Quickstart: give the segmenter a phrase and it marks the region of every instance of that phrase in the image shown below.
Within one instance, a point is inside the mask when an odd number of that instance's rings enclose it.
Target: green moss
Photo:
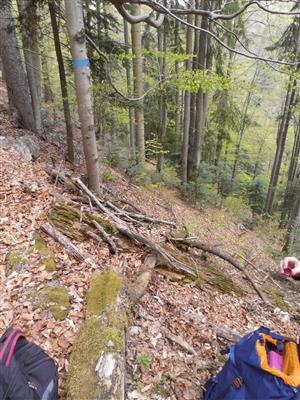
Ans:
[[[41,260],[41,262],[45,265],[46,269],[48,272],[52,272],[56,270],[56,265],[54,252],[50,249],[47,246],[45,241],[40,237],[38,237],[35,241],[35,243],[29,247],[28,251],[28,255],[29,254],[35,251],[36,251],[40,254]]]
[[[290,311],[290,309],[289,307],[284,300],[284,293],[283,293],[278,290],[274,288],[269,285],[264,285],[264,290],[268,295],[271,300],[276,306],[277,307],[284,311]]]
[[[79,239],[81,240],[86,238],[86,232],[93,230],[97,231],[91,223],[94,219],[110,234],[116,233],[113,227],[109,222],[97,215],[92,214],[86,211],[82,211],[73,207],[68,204],[64,203],[57,203],[53,205],[53,206],[50,214],[48,218],[51,223],[58,229],[62,232],[69,237],[73,239]]]
[[[19,247],[18,247],[14,249],[7,255],[6,260],[6,274],[10,274],[13,270],[17,270],[21,268],[28,263],[28,259],[26,256],[26,249]]]
[[[218,267],[213,264],[209,264],[211,265],[201,268],[200,275],[203,281],[215,287],[223,293],[231,293],[233,292],[237,295],[241,297],[243,296],[244,292],[241,287],[236,284],[232,279],[232,278],[219,270]]]
[[[111,305],[113,305],[120,291],[122,283],[122,279],[120,275],[119,275],[114,272],[110,271],[105,273],[94,276],[91,280],[89,289],[87,297],[87,313],[90,315],[100,315]]]
[[[45,287],[36,293],[36,298],[38,298],[39,306],[43,309],[49,309],[53,316],[57,320],[64,320],[67,316],[70,310],[71,306],[67,290],[63,287]]]
[[[109,342],[113,346],[108,348],[110,352],[117,352],[123,347],[124,341],[125,313],[121,307],[118,311],[115,303],[120,292],[123,281],[121,277],[115,272],[108,272],[94,276],[91,280],[87,298],[87,318],[82,326],[73,346],[70,359],[68,376],[67,381],[67,400],[92,400],[97,397],[95,394],[99,388],[97,388],[97,376],[95,370],[97,363],[102,352],[108,350],[107,346]],[[104,319],[98,317],[106,315]]]

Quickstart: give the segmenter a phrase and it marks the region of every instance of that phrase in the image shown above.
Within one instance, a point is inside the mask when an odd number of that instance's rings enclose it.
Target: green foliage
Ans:
[[[147,155],[151,157],[151,156],[155,156],[161,154],[168,154],[168,150],[164,150],[163,146],[160,142],[155,139],[150,139],[145,141],[145,150]]]
[[[257,178],[249,184],[247,188],[247,195],[248,203],[251,208],[253,213],[256,214],[261,214],[263,211],[264,204],[266,196],[266,189],[264,183],[261,179]]]
[[[173,83],[177,89],[181,90],[185,90],[192,93],[196,93],[200,88],[205,92],[209,90],[228,90],[232,86],[228,78],[219,75],[210,71],[201,69],[189,71],[185,70],[181,70],[178,75],[175,82]]]
[[[143,353],[139,355],[138,354],[137,359],[138,365],[141,371],[148,369],[151,363],[151,357],[150,355],[146,353]]]
[[[242,222],[247,222],[252,221],[252,215],[251,210],[247,204],[241,198],[230,196],[231,197],[227,197],[224,204],[226,208],[230,211]]]

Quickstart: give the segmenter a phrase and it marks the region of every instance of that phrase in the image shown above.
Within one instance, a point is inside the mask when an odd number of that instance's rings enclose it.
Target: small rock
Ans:
[[[135,336],[139,334],[139,327],[137,326],[132,326],[130,329],[129,334],[133,336]]]
[[[110,339],[108,343],[107,342],[107,347],[114,347],[114,344]]]
[[[290,321],[290,316],[288,312],[285,312],[278,308],[275,308],[273,312],[276,315],[280,318],[282,322],[287,323],[291,322]]]

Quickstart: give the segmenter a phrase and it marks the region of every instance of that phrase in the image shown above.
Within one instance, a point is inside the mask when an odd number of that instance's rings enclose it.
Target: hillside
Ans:
[[[276,250],[276,232],[263,226],[252,232],[243,227],[237,217],[224,209],[207,208],[199,210],[187,204],[176,189],[159,186],[144,187],[132,184],[125,174],[106,165],[104,176],[109,176],[108,180],[103,182],[105,189],[103,195],[104,201],[119,202],[150,217],[175,223],[176,229],[156,223],[144,223],[135,227],[136,231],[178,254],[167,241],[167,237],[195,236],[211,246],[216,246],[238,259],[268,298],[269,304],[264,304],[242,273],[221,259],[203,252],[187,254],[201,272],[201,282],[187,279],[185,275],[172,272],[163,265],[158,265],[153,271],[145,293],[133,307],[128,307],[126,388],[128,399],[174,399],[195,400],[200,398],[201,387],[223,359],[218,351],[228,345],[228,331],[240,334],[263,325],[285,334],[298,335],[299,326],[295,318],[300,311],[298,286],[288,280],[281,279],[277,272],[279,262],[271,257],[271,249]],[[64,247],[42,232],[41,227],[47,220],[55,202],[74,202],[79,197],[58,179],[52,179],[46,171],[53,170],[53,162],[60,171],[68,171],[71,166],[61,161],[62,148],[35,138],[39,156],[28,162],[10,145],[0,148],[0,268],[1,275],[0,334],[10,325],[17,325],[32,340],[39,344],[58,362],[60,375],[60,395],[63,400],[72,344],[85,317],[86,295],[92,273],[118,269],[122,263],[129,286],[145,270],[144,260],[148,250],[137,244],[127,241],[116,255],[111,255],[107,243],[88,240],[72,239],[79,249],[93,256],[94,263],[79,261],[69,255]],[[1,136],[15,138],[29,133],[14,127],[8,116],[5,99],[0,110],[0,122]],[[53,300],[51,290],[61,295]],[[252,262],[247,264],[239,255]],[[79,174],[80,166],[73,173]]]

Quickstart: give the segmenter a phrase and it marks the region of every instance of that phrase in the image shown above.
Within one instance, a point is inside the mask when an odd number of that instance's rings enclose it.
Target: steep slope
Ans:
[[[189,257],[201,271],[201,280],[191,281],[181,274],[173,274],[162,264],[153,271],[150,282],[145,293],[129,314],[129,324],[127,332],[127,399],[199,399],[202,384],[223,359],[218,351],[227,346],[229,333],[242,333],[264,325],[286,334],[297,335],[299,326],[293,317],[299,312],[299,290],[297,285],[276,275],[277,264],[267,252],[274,241],[258,232],[243,230],[234,216],[222,209],[197,210],[183,201],[177,191],[163,187],[148,188],[134,185],[120,172],[105,167],[109,172],[110,180],[106,183],[105,200],[114,200],[116,196],[135,206],[143,213],[158,219],[170,220],[176,222],[176,231],[163,225],[145,223],[137,227],[138,232],[173,251],[165,239],[171,235],[183,236],[187,232],[212,245],[216,245],[243,261],[238,254],[251,261],[258,270],[248,263],[244,266],[266,294],[271,304],[265,306],[242,274],[226,262],[211,255],[200,253],[175,254],[179,257]],[[93,240],[73,240],[79,248],[92,255],[96,263],[79,262],[69,255],[63,247],[41,232],[40,227],[46,222],[53,203],[56,199],[73,200],[78,195],[73,193],[57,179],[53,181],[45,171],[52,168],[52,160],[56,160],[61,171],[68,170],[69,166],[61,161],[61,151],[58,147],[36,140],[36,144],[40,147],[40,157],[34,162],[24,160],[13,148],[0,149],[0,270],[1,274],[0,311],[0,334],[9,324],[17,325],[33,340],[42,346],[59,363],[60,379],[60,396],[64,398],[65,381],[72,344],[85,316],[86,296],[89,281],[93,273],[113,268],[123,263],[129,284],[135,281],[144,269],[145,248],[131,242],[124,244],[118,255],[110,255],[108,247],[104,242],[96,244]],[[1,134],[14,137],[23,135],[22,130],[14,128],[3,107],[0,111]],[[279,308],[290,313],[285,315]]]

